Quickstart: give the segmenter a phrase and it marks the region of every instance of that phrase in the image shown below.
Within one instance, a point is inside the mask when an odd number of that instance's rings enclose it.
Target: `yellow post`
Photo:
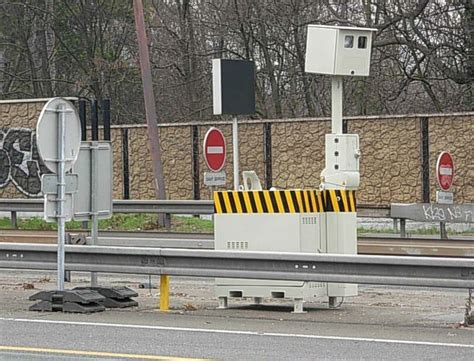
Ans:
[[[161,275],[160,278],[160,311],[165,312],[169,311],[169,276],[167,275]]]

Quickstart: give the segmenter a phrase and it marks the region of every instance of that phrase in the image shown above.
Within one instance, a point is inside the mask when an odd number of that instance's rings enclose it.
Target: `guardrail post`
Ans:
[[[12,228],[17,229],[18,227],[17,212],[15,211],[11,211],[11,222]]]
[[[160,311],[165,312],[169,311],[169,276],[167,275],[160,275]]]
[[[393,218],[393,229],[394,233],[398,233],[399,232],[398,227],[398,220],[397,218]]]
[[[402,218],[400,220],[400,234],[401,238],[406,238],[406,219]]]
[[[447,233],[446,224],[445,222],[440,222],[440,238],[443,239],[448,239]]]

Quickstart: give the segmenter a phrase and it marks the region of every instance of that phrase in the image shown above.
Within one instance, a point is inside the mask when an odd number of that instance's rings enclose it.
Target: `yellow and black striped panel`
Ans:
[[[280,190],[272,191],[264,190],[262,191],[226,191],[214,192],[214,203],[215,213],[221,214],[238,213],[299,213],[324,212],[324,201],[321,192],[314,190]]]
[[[356,204],[355,191],[345,190],[322,190],[322,195],[324,202],[324,208],[325,212],[356,212]]]

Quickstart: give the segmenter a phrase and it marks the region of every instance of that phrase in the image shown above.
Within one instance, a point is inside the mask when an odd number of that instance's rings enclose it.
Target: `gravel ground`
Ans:
[[[217,301],[214,295],[213,279],[172,277],[170,285],[170,312],[185,315],[242,318],[258,318],[272,320],[298,320],[312,322],[342,322],[346,324],[366,324],[410,327],[415,326],[457,329],[463,319],[468,291],[462,290],[430,289],[369,286],[359,286],[359,295],[355,297],[347,297],[340,309],[328,310],[327,298],[312,299],[304,303],[307,314],[292,314],[293,305],[291,299],[265,299],[263,305],[252,305],[252,299],[229,299],[229,310],[216,310]],[[0,275],[0,317],[19,317],[25,314],[32,302],[28,300],[29,296],[41,290],[52,290],[56,288],[55,272],[22,272],[1,270]],[[139,303],[138,307],[113,311],[115,312],[144,314],[157,311],[156,307],[159,302],[159,289],[139,288],[144,284],[148,284],[150,280],[148,276],[121,275],[105,275],[101,274],[98,281],[105,286],[128,286],[140,293],[136,299]],[[88,285],[90,279],[87,273],[73,273],[71,283],[66,283],[66,288]],[[154,287],[159,281],[159,277],[152,277],[151,282]]]

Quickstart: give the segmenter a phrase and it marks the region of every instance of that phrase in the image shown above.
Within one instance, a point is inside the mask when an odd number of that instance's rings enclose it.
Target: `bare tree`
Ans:
[[[172,122],[211,118],[211,58],[252,59],[256,65],[257,116],[265,118],[330,115],[330,87],[327,77],[304,72],[306,25],[317,24],[373,27],[377,29],[372,50],[371,76],[367,78],[351,78],[346,80],[344,113],[348,115],[406,112],[436,112],[473,110],[474,45],[473,34],[474,20],[472,0],[258,0],[148,0],[144,2],[146,20],[150,29],[149,45],[155,89],[160,106],[158,116],[160,121]],[[143,100],[138,95],[141,91],[131,3],[119,0],[78,1],[54,0],[2,0],[0,10],[5,15],[0,23],[0,52],[3,63],[0,67],[1,97],[5,98],[59,95],[73,95],[98,98],[111,98],[116,122],[143,122]]]

